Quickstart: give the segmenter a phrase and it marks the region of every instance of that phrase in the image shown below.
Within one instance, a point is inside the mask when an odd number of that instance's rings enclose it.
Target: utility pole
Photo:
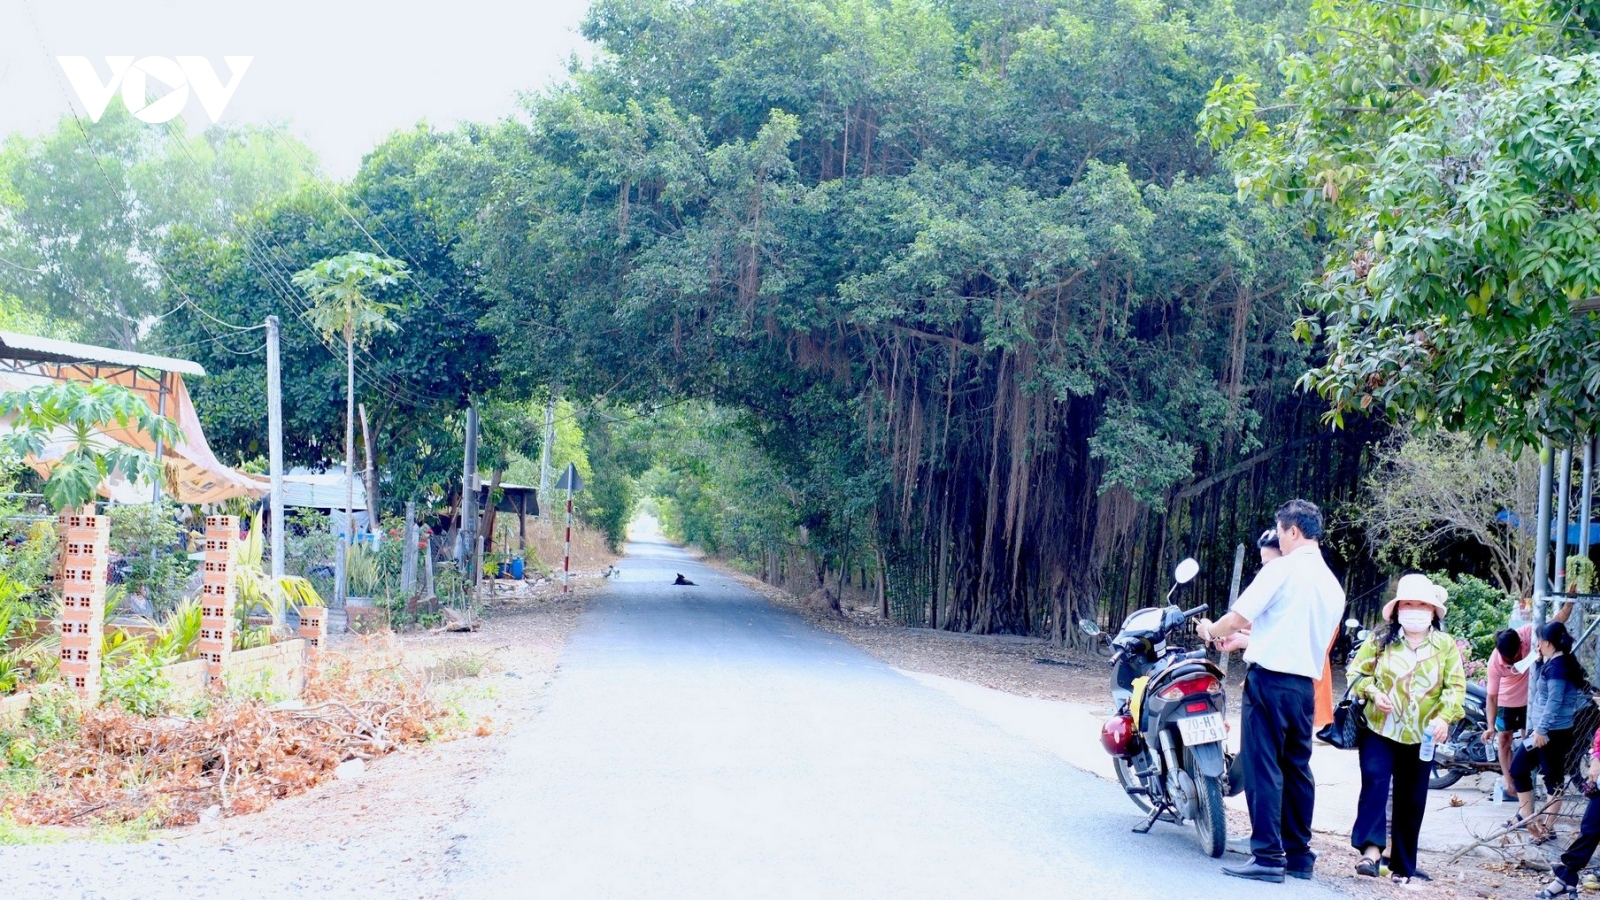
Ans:
[[[551,456],[554,437],[554,419],[556,399],[553,387],[545,411],[545,423],[541,454],[541,469],[539,493],[539,498],[542,502],[549,495],[551,471]]]
[[[1580,485],[1578,555],[1588,560],[1591,544],[1590,525],[1592,511],[1594,444],[1593,435],[1584,439],[1582,454],[1582,472]],[[1569,624],[1575,633],[1582,635],[1587,634],[1584,624],[1585,605],[1579,604],[1575,610]],[[1600,655],[1600,642],[1597,642],[1597,655]],[[1592,584],[1589,591],[1595,591]]]
[[[407,501],[405,509],[404,543],[402,557],[401,586],[402,592],[408,600],[416,595],[417,564],[419,536],[416,520],[416,501]]]
[[[1572,452],[1570,447],[1562,450],[1560,455],[1557,503],[1557,517],[1560,526],[1555,536],[1555,564],[1554,593],[1563,597],[1566,592],[1566,562],[1570,513],[1570,498],[1572,467]]]
[[[1553,474],[1553,457],[1549,439],[1545,438],[1541,445],[1540,460],[1539,492],[1536,517],[1536,544],[1534,566],[1534,615],[1536,627],[1542,627],[1545,620],[1545,605],[1549,590],[1548,586],[1551,528],[1551,501]]]
[[[1591,543],[1590,521],[1593,513],[1592,502],[1594,485],[1593,472],[1595,457],[1595,440],[1592,436],[1585,439],[1583,447],[1580,510],[1579,555],[1587,557],[1590,551]]]
[[[266,320],[267,338],[268,419],[269,431],[269,465],[271,484],[270,517],[271,521],[270,539],[271,575],[275,581],[285,575],[283,483],[284,472],[280,345],[280,322],[277,316],[268,316]],[[275,603],[273,611],[274,628],[285,626],[286,613],[281,603]]]
[[[463,471],[463,490],[461,504],[461,521],[458,533],[456,560],[459,566],[464,569],[471,564],[476,549],[477,512],[478,415],[475,405],[470,405],[467,411],[465,430]]]

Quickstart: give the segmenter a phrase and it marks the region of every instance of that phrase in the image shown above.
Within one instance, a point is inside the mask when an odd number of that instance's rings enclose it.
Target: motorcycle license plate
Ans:
[[[1177,719],[1177,723],[1185,745],[1193,746],[1224,741],[1226,736],[1223,717],[1219,712],[1210,714]]]

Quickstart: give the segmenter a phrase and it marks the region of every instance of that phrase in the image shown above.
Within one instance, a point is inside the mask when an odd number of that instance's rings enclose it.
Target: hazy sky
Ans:
[[[444,127],[466,120],[494,120],[514,111],[518,91],[538,89],[564,77],[567,58],[587,50],[577,30],[589,0],[385,0],[280,0],[226,3],[215,0],[0,0],[0,134],[45,132],[73,106],[82,114],[84,107],[55,57],[89,56],[103,81],[110,75],[104,56],[206,56],[224,84],[229,78],[223,56],[255,57],[223,115],[223,122],[289,121],[292,129],[320,154],[325,171],[340,178],[354,173],[362,154],[391,132],[423,119]],[[192,95],[183,116],[192,126],[210,124],[199,100]]]

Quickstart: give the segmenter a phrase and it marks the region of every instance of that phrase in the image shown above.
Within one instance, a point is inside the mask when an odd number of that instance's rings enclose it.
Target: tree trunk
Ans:
[[[347,352],[347,407],[345,445],[346,491],[345,517],[340,548],[341,555],[348,558],[348,550],[354,540],[353,500],[354,476],[354,421],[355,417],[353,333],[347,328],[346,332]],[[339,581],[336,592],[341,608],[348,595],[348,564],[339,567]]]
[[[504,473],[504,468],[496,468],[492,474],[490,487],[481,519],[482,525],[480,532],[484,537],[486,548],[493,548],[493,531],[496,515],[496,504],[493,496],[499,489]]]
[[[886,561],[881,548],[877,548],[876,553],[878,566],[877,579],[877,592],[882,616],[886,622],[889,618],[889,607],[887,594],[886,573]]]
[[[379,490],[375,467],[375,452],[366,407],[363,402],[358,407],[362,430],[365,455],[365,484],[370,523],[376,527],[379,515]]]

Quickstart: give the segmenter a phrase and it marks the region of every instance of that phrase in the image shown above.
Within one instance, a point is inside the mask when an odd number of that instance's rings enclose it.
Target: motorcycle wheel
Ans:
[[[1195,825],[1200,846],[1211,858],[1221,858],[1226,850],[1227,832],[1220,777],[1202,775],[1192,751],[1185,749],[1184,764],[1195,787]]]
[[[1429,790],[1441,790],[1446,789],[1454,785],[1463,777],[1463,773],[1456,769],[1445,769],[1435,768],[1429,780]]]
[[[1152,809],[1148,796],[1143,793],[1133,793],[1134,790],[1144,791],[1144,787],[1135,773],[1129,760],[1119,757],[1114,757],[1114,767],[1118,781],[1141,812],[1148,814]]]

